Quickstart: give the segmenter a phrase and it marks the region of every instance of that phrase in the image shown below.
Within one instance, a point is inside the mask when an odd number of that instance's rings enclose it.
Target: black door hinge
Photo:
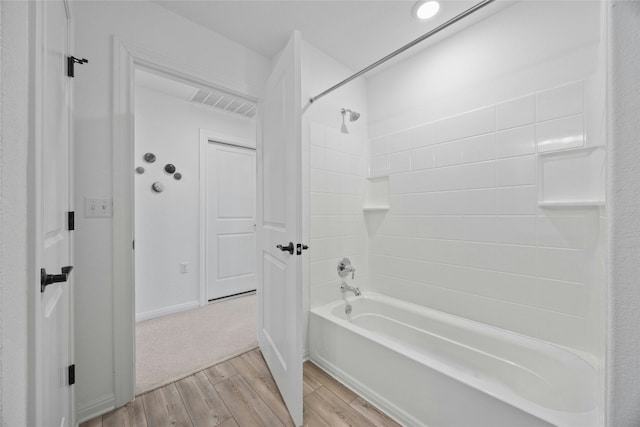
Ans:
[[[307,250],[308,249],[308,245],[298,243],[296,246],[296,253],[297,255],[301,255],[303,250]]]
[[[67,59],[67,73],[68,77],[73,77],[75,76],[74,71],[75,64],[83,64],[88,63],[88,60],[84,58],[80,59],[73,56],[68,56]]]
[[[71,364],[73,365],[68,366],[68,384],[71,385],[75,384],[75,364]]]
[[[74,211],[70,211],[69,213],[68,211],[68,230],[71,231],[75,230],[75,213]]]

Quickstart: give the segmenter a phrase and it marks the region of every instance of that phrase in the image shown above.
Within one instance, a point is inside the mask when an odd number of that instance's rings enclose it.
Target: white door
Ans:
[[[37,406],[40,412],[42,426],[71,426],[70,402],[71,390],[69,385],[68,368],[70,361],[70,310],[71,306],[70,275],[62,270],[70,264],[70,233],[67,222],[67,214],[71,207],[70,162],[70,79],[67,75],[67,67],[69,20],[67,5],[62,1],[39,2],[40,36],[38,47],[37,92],[36,185],[37,205],[36,214],[37,258],[40,262],[40,283],[36,284],[39,301],[37,313],[37,328],[39,347],[36,351],[37,363],[37,391],[40,402]]]
[[[262,135],[259,155],[262,159],[259,163],[259,203],[261,208],[259,216],[260,240],[258,261],[260,270],[261,286],[258,290],[259,320],[259,345],[295,424],[301,426],[303,420],[302,367],[302,287],[301,256],[296,255],[296,250],[289,251],[278,249],[277,244],[284,249],[290,244],[294,247],[301,242],[301,122],[300,34],[295,31],[281,53],[270,75],[261,108],[262,122]]]
[[[207,300],[211,300],[256,290],[255,261],[256,163],[256,153],[254,149],[209,142],[206,153],[206,225],[207,235],[206,252]]]

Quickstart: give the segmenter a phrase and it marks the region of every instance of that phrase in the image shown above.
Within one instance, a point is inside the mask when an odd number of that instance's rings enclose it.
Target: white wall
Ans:
[[[221,78],[251,87],[256,92],[263,87],[270,65],[269,60],[240,45],[190,22],[151,2],[79,2],[73,3],[76,18],[75,47],[76,55],[89,58],[89,64],[77,67],[75,82],[75,152],[77,217],[76,224],[75,312],[76,316],[76,404],[80,420],[89,418],[99,412],[108,410],[114,401],[113,313],[112,252],[112,223],[110,219],[86,219],[81,215],[83,197],[112,197],[112,118],[113,35],[122,38],[200,75],[208,76],[214,81]]]
[[[390,211],[375,237],[369,238],[373,289],[399,298],[581,350],[602,358],[602,307],[605,283],[600,214],[598,207],[540,208],[537,202],[544,182],[543,198],[558,201],[602,198],[604,178],[603,149],[596,154],[600,169],[589,169],[590,161],[573,160],[577,155],[545,158],[539,152],[603,143],[603,94],[595,76],[599,74],[601,24],[600,5],[596,2],[519,2],[369,79],[369,101],[372,168],[390,172]]]
[[[533,93],[576,80],[596,72],[597,56],[593,54],[599,40],[599,3],[590,1],[520,1],[455,34],[455,26],[449,30],[448,38],[369,78],[368,92],[369,100],[369,137],[375,137],[524,95]]]
[[[0,25],[0,86],[1,90],[0,129],[1,148],[0,153],[0,256],[0,425],[15,426],[34,424],[34,385],[28,361],[34,337],[28,321],[33,318],[33,303],[37,286],[33,253],[33,219],[28,190],[33,191],[33,183],[30,184],[29,151],[33,149],[33,141],[30,137],[29,110],[30,106],[30,86],[29,77],[30,65],[29,44],[30,30],[28,14],[30,6],[25,2],[2,2]]]
[[[303,237],[311,247],[304,259],[306,270],[304,276],[304,340],[306,353],[308,314],[309,308],[341,297],[336,267],[339,260],[347,255],[357,269],[356,284],[366,283],[367,269],[365,244],[366,239],[362,209],[362,198],[367,155],[366,136],[367,107],[366,84],[365,80],[357,80],[330,94],[310,106],[306,103],[309,99],[352,74],[354,72],[305,41],[302,51],[302,104],[308,107],[303,113],[303,203]],[[341,108],[349,108],[362,114],[357,122],[346,121],[350,134],[345,136],[339,132],[342,121]]]
[[[135,255],[136,317],[138,321],[198,306],[200,297],[200,233],[200,129],[215,131],[220,134],[244,140],[255,140],[256,133],[255,120],[219,111],[143,87],[137,86],[135,96],[135,165],[145,167],[145,174],[135,174],[135,224],[136,246]],[[163,170],[166,163],[172,163],[182,175],[182,180],[176,180]],[[156,180],[164,184],[165,192],[155,193],[150,187]],[[142,158],[146,152],[153,152],[158,157],[154,163],[146,163]],[[180,263],[187,263],[187,273],[180,273]]]
[[[640,367],[637,360],[640,349],[640,335],[637,330],[640,323],[640,234],[640,214],[640,160],[640,95],[640,2],[612,1],[611,5],[610,40],[609,48],[611,53],[609,68],[611,150],[609,160],[609,186],[610,202],[607,207],[607,214],[610,219],[609,277],[610,283],[608,305],[607,350],[607,426],[631,427],[640,425]]]

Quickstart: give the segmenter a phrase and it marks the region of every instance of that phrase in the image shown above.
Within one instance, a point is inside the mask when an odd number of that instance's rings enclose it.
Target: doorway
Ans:
[[[254,258],[255,232],[255,114],[237,98],[218,90],[211,90],[140,66],[135,71],[134,102],[134,257],[136,336],[136,394],[150,390],[257,346],[255,295],[247,295],[255,290]],[[203,151],[201,139],[204,134],[219,142],[207,144]]]

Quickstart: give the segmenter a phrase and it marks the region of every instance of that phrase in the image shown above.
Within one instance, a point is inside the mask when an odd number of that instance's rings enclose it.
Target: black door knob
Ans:
[[[66,266],[61,268],[61,274],[47,274],[46,269],[41,267],[41,293],[45,291],[46,286],[51,284],[56,283],[66,282],[70,273],[74,268],[71,266]]]
[[[294,246],[293,242],[288,242],[290,243],[286,246],[280,245],[275,246],[279,249],[284,252],[286,251],[290,253],[292,256],[294,253]]]

